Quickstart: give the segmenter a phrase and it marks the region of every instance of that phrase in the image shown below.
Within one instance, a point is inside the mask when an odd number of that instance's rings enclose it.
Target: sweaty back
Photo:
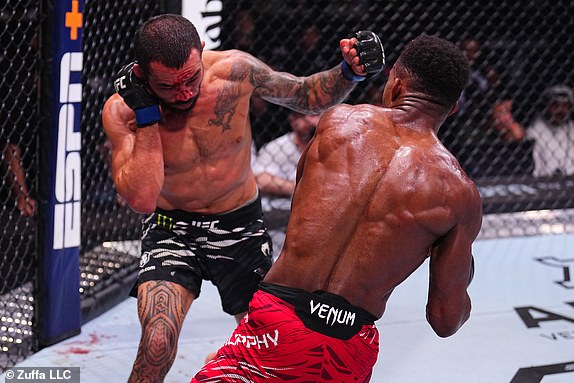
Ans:
[[[369,309],[373,315],[382,315],[385,297],[424,261],[433,242],[451,229],[455,219],[451,206],[466,181],[466,177],[455,160],[440,143],[432,131],[415,129],[407,124],[397,124],[392,115],[398,111],[367,105],[354,106],[341,105],[326,113],[319,124],[316,137],[309,146],[303,165],[303,174],[295,192],[285,245],[277,266],[268,276],[269,282],[284,283],[312,291],[321,289],[346,296],[353,304]]]

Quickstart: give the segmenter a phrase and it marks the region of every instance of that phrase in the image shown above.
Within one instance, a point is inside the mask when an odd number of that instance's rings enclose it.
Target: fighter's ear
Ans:
[[[392,101],[394,101],[401,95],[403,86],[404,85],[403,81],[399,78],[395,77],[394,80],[393,84],[391,86],[391,97]]]
[[[139,66],[140,65],[136,62],[133,67],[133,69],[132,69],[136,76],[141,79],[145,79],[145,75],[143,69]]]

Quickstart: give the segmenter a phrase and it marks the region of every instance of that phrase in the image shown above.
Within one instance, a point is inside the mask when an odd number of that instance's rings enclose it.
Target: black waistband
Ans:
[[[329,336],[341,339],[349,339],[360,331],[363,325],[372,325],[377,318],[365,310],[352,305],[345,299],[341,296],[320,290],[314,292],[310,292],[305,290],[261,282],[259,286],[260,290],[264,291],[277,297],[295,306],[295,310],[298,316],[307,327],[313,330]]]
[[[176,221],[181,221],[190,223],[194,222],[209,222],[220,221],[219,227],[235,227],[248,224],[257,219],[261,218],[263,214],[260,194],[254,201],[246,205],[231,211],[217,214],[205,214],[180,210],[165,210],[160,208],[156,208],[155,214],[162,215],[173,219]]]

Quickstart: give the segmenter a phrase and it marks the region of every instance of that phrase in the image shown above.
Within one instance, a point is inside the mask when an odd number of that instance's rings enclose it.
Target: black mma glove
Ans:
[[[136,76],[133,71],[133,67],[136,63],[132,62],[121,68],[114,78],[114,87],[117,93],[123,98],[125,102],[136,114],[136,123],[138,127],[144,127],[159,122],[161,118],[158,99],[147,90],[144,82]]]
[[[360,64],[364,65],[366,75],[362,76],[356,75],[344,60],[342,63],[342,72],[345,78],[351,81],[362,81],[367,78],[372,77],[379,73],[383,69],[385,62],[385,56],[383,46],[378,36],[374,32],[368,31],[359,31],[350,36],[354,37],[358,40],[354,47],[357,51],[360,60]]]

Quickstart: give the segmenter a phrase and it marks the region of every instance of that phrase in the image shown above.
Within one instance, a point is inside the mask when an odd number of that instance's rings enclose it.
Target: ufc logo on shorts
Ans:
[[[214,229],[218,228],[216,226],[220,221],[218,220],[214,220],[216,221],[191,221],[190,225],[194,227],[205,229]]]
[[[124,79],[125,81],[126,77],[125,75],[118,78],[114,81],[114,87],[117,93],[121,89],[125,89],[126,87],[125,83],[124,85]]]

